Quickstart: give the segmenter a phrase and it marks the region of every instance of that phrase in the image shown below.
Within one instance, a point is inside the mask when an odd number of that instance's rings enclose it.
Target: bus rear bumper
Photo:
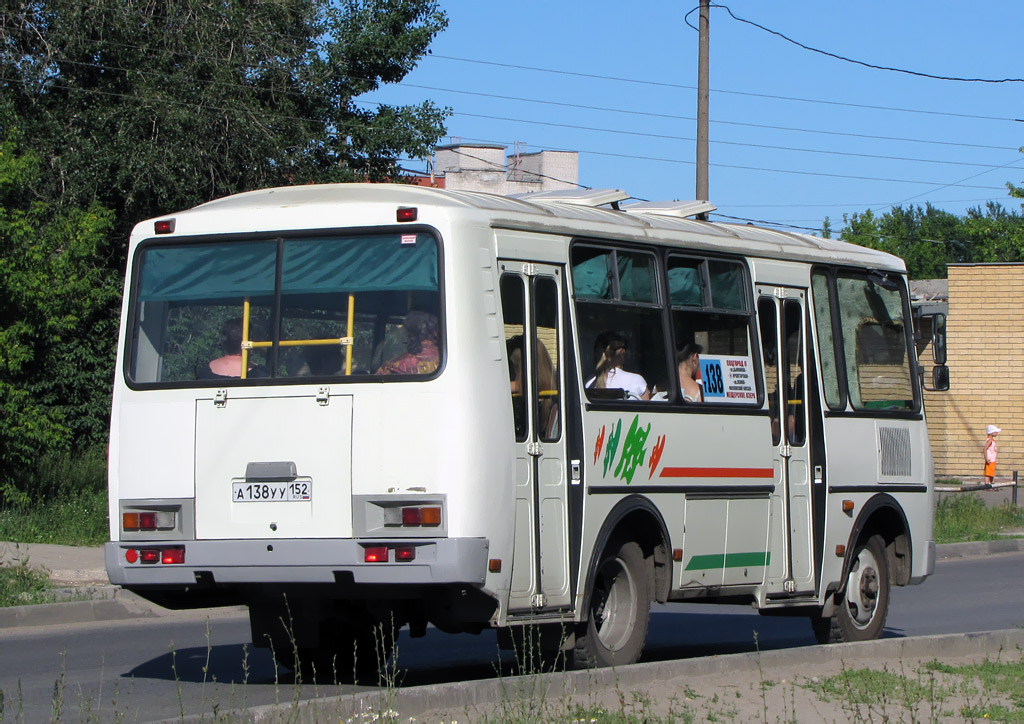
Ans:
[[[296,539],[171,541],[151,542],[128,541],[108,542],[105,546],[106,569],[111,583],[130,588],[137,586],[172,587],[206,585],[299,584],[411,585],[456,584],[483,585],[487,570],[488,540],[481,538],[443,538],[404,540]],[[380,562],[368,562],[367,550],[375,547]],[[386,561],[380,554],[383,548],[387,549]],[[407,560],[397,560],[399,551]],[[183,562],[168,562],[179,557]]]

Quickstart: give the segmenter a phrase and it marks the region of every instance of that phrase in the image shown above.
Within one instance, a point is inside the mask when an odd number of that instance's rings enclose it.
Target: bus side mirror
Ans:
[[[949,368],[944,364],[938,364],[932,368],[932,391],[948,391],[950,384]]]
[[[946,315],[939,313],[933,315],[932,332],[932,346],[933,358],[936,365],[941,366],[945,366],[947,360],[946,347]],[[946,388],[948,388],[948,370],[945,371]]]

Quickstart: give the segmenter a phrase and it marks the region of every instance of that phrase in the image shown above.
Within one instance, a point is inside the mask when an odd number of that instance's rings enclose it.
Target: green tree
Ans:
[[[109,334],[117,334],[111,311],[119,295],[118,275],[105,268],[97,254],[111,228],[112,214],[96,204],[87,209],[62,209],[38,198],[34,192],[40,183],[43,165],[35,154],[19,149],[19,132],[9,127],[0,145],[0,500],[17,501],[25,499],[37,465],[51,457],[104,440],[103,420],[109,407],[109,384],[112,358]]]
[[[963,218],[930,206],[894,207],[878,217],[870,209],[860,214],[844,215],[845,227],[840,235],[842,240],[888,252],[903,258],[907,265],[909,276],[914,279],[945,278],[947,264],[970,262],[1008,262],[1024,260],[1024,217],[1017,213],[1008,211],[998,203],[988,203],[985,209],[973,208]]]
[[[0,71],[4,93],[21,112],[18,122],[39,158],[46,161],[52,184],[45,194],[84,207],[96,200],[115,212],[117,233],[124,235],[135,222],[239,191],[280,184],[394,178],[397,156],[426,157],[443,134],[446,111],[429,102],[414,106],[364,106],[356,98],[385,84],[402,80],[447,21],[434,0],[253,0],[219,3],[184,0],[141,2],[133,0],[36,0],[4,3],[0,15],[3,37]]]

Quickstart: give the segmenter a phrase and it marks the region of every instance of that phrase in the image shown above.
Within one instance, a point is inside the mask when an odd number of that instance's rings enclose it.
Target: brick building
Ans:
[[[925,392],[926,410],[937,476],[982,475],[982,454],[987,424],[1000,426],[998,477],[1009,477],[1015,469],[1024,472],[1024,317],[1020,310],[1019,299],[1024,288],[1024,263],[1001,264],[950,264],[948,270],[948,300],[947,343],[950,389],[945,392]],[[931,358],[930,349],[921,356],[928,380]]]

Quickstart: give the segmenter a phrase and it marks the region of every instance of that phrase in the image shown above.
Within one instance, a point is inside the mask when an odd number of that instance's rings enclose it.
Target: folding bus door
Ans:
[[[559,267],[510,261],[502,261],[501,293],[506,342],[509,358],[515,433],[515,544],[509,610],[565,608],[571,603],[568,539],[566,438],[564,428],[564,366],[562,358],[562,274]]]
[[[808,443],[807,379],[815,370],[809,370],[806,331],[806,290],[780,287],[759,287],[757,308],[771,421],[775,491],[772,497],[769,542],[770,560],[767,584],[769,596],[797,597],[814,594],[811,454]]]

